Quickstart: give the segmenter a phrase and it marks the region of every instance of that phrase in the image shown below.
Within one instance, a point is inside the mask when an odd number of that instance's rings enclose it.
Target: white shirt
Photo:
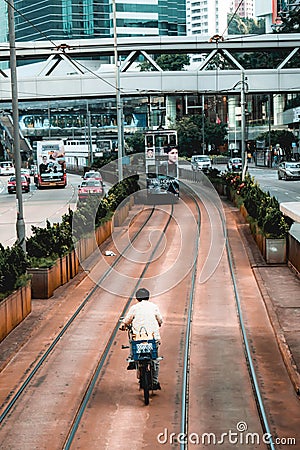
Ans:
[[[130,307],[128,313],[124,319],[124,323],[128,326],[132,322],[133,329],[133,333],[139,334],[140,333],[147,333],[150,340],[153,336],[156,340],[160,340],[159,327],[163,321],[161,314],[157,305],[147,300],[143,300]]]

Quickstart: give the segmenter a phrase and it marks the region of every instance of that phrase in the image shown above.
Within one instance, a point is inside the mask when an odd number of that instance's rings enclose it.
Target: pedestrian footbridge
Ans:
[[[18,64],[18,98],[25,101],[109,97],[116,95],[116,83],[123,97],[152,95],[171,95],[200,93],[204,94],[215,93],[239,94],[243,88],[248,93],[271,93],[298,92],[300,87],[299,78],[299,60],[300,34],[277,34],[230,36],[224,40],[215,37],[210,39],[202,35],[178,37],[161,36],[157,37],[119,38],[116,45],[114,39],[92,39],[65,41],[40,41],[16,43],[16,53]],[[156,62],[153,55],[186,54],[192,57],[193,62],[179,71],[164,71]],[[0,69],[0,102],[6,102],[11,100],[10,70]],[[0,58],[2,62],[9,61],[10,52],[9,43],[2,43],[0,50]],[[139,65],[141,58],[147,61],[151,70],[141,71]],[[114,63],[117,53],[119,64]],[[102,64],[103,60],[113,64]]]

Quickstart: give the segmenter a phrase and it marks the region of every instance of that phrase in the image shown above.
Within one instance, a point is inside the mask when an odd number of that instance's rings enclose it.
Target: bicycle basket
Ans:
[[[136,361],[147,358],[156,359],[158,356],[157,345],[155,339],[151,339],[153,340],[143,340],[133,341],[131,342],[132,346],[132,351],[133,359]]]

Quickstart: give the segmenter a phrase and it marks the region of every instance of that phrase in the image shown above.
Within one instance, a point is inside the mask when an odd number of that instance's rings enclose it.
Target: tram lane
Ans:
[[[209,246],[209,242],[206,237],[220,213],[212,203],[208,208],[201,208],[202,216],[202,223],[200,239],[199,275],[195,293],[195,303],[193,311],[190,362],[189,405],[188,418],[188,432],[187,439],[191,439],[190,443],[197,443],[197,448],[212,448],[217,445],[227,449],[232,449],[234,437],[243,438],[242,428],[245,423],[249,433],[254,433],[258,436],[262,436],[263,432],[256,406],[248,371],[237,313],[232,282],[225,248],[213,273],[201,281],[201,275],[203,268],[203,256],[213,251]],[[256,445],[248,448],[267,449],[266,445],[261,441]],[[193,186],[196,191],[199,186]]]
[[[127,364],[125,360],[128,355],[128,349],[122,350],[120,346],[128,344],[127,334],[121,331],[116,337],[115,350],[110,356],[104,375],[98,382],[94,393],[83,416],[71,448],[77,449],[88,448],[92,450],[100,448],[104,450],[129,448],[133,450],[146,449],[161,449],[160,435],[166,429],[174,429],[180,434],[181,401],[183,361],[188,302],[191,286],[191,270],[184,277],[179,265],[173,263],[183,247],[186,260],[193,266],[195,247],[195,239],[188,239],[183,243],[182,235],[186,232],[191,236],[195,225],[194,221],[185,217],[184,223],[185,231],[177,224],[176,217],[181,216],[185,209],[180,201],[175,207],[174,218],[166,233],[166,246],[163,256],[155,259],[146,272],[146,280],[141,285],[145,286],[153,293],[160,293],[150,298],[160,307],[164,322],[160,330],[162,342],[159,352],[164,358],[161,362],[159,379],[162,387],[162,391],[157,391],[150,395],[150,406],[144,406],[143,392],[139,388],[136,372],[126,370]],[[170,289],[170,277],[172,286]]]
[[[1,441],[6,448],[17,449],[48,448],[52,450],[62,448],[62,440],[72,419],[72,412],[80,404],[83,391],[87,384],[87,378],[93,369],[97,358],[105,348],[108,336],[117,320],[124,306],[124,299],[117,297],[109,292],[103,291],[101,296],[97,295],[94,301],[86,304],[79,324],[73,327],[72,332],[61,341],[61,345],[53,358],[43,364],[41,371],[36,380],[25,395],[26,399],[10,415],[9,420],[4,422],[0,431]],[[23,349],[29,357],[32,350],[30,341],[27,348],[23,348],[18,357],[13,359],[12,364],[22,363],[24,359],[21,355]],[[124,381],[124,373],[130,375],[126,370],[126,365],[124,351],[118,350],[122,363],[121,381]],[[146,237],[142,235],[137,248],[141,249],[145,248]],[[53,315],[51,323],[58,316],[57,328],[63,315],[63,311],[58,315]],[[9,373],[14,374],[13,366],[8,365],[3,375]],[[115,384],[110,396],[119,395],[120,390],[115,390]],[[69,293],[73,302],[76,297],[76,290]],[[103,414],[97,417],[101,420],[101,432],[103,433]],[[131,385],[135,395],[139,395],[138,391],[131,381]],[[50,337],[39,335],[42,343]],[[105,367],[103,378],[107,379],[107,368]],[[134,275],[136,275],[136,265],[133,265]],[[46,438],[52,435],[51,442]],[[137,230],[140,223],[136,223]],[[18,429],[18,438],[15,434]],[[129,261],[125,261],[126,267]],[[124,288],[120,286],[122,293]],[[111,404],[115,407],[115,401]],[[161,227],[158,222],[157,227]]]

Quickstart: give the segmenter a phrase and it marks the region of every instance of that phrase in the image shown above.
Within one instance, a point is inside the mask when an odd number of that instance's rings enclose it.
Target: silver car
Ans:
[[[191,167],[193,171],[195,171],[200,170],[205,171],[209,170],[212,166],[211,161],[209,156],[205,155],[193,155],[191,159]]]
[[[281,180],[281,179],[288,180],[293,180],[300,179],[300,162],[288,162],[284,161],[279,164],[278,169],[278,179]]]

